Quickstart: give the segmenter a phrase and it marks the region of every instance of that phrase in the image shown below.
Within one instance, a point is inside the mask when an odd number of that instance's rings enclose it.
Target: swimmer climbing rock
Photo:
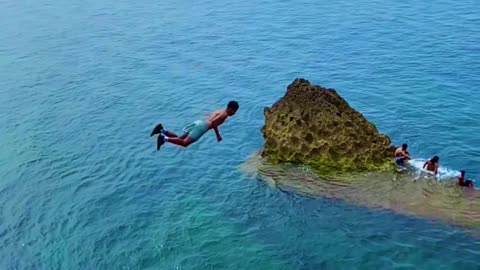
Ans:
[[[207,120],[198,120],[187,126],[183,130],[183,134],[179,136],[172,132],[164,129],[163,124],[159,124],[152,130],[151,136],[158,135],[157,144],[157,151],[160,150],[161,146],[166,142],[181,146],[186,147],[195,142],[199,140],[205,133],[211,129],[215,130],[216,138],[219,143],[222,139],[218,129],[219,126],[224,123],[227,118],[232,116],[236,113],[239,108],[238,102],[234,101],[230,101],[228,104],[226,109],[218,110],[212,113]]]
[[[405,164],[405,160],[410,160],[411,158],[409,153],[407,150],[408,146],[407,144],[403,144],[402,147],[400,147],[396,149],[394,154],[395,156],[395,163],[400,166],[404,166]]]

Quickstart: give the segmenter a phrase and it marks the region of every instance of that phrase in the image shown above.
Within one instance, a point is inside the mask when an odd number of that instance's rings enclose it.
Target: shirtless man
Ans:
[[[410,155],[407,150],[408,146],[407,144],[403,144],[402,147],[398,147],[395,151],[395,161],[397,165],[402,166],[404,165],[404,161],[406,160],[410,160],[411,159]]]
[[[423,166],[423,169],[425,169],[428,171],[432,172],[436,175],[438,174],[439,162],[439,157],[437,156],[435,156],[431,159],[426,161]]]
[[[154,129],[150,135],[153,136],[158,134],[157,145],[157,152],[162,145],[166,142],[181,146],[186,147],[195,142],[199,140],[205,133],[211,129],[215,131],[218,143],[222,140],[222,138],[219,132],[218,128],[227,118],[232,116],[236,113],[239,108],[238,102],[234,101],[230,101],[228,104],[226,109],[218,110],[212,113],[207,120],[198,120],[191,124],[187,126],[183,129],[183,134],[179,137],[174,133],[163,128],[162,124],[158,124]]]

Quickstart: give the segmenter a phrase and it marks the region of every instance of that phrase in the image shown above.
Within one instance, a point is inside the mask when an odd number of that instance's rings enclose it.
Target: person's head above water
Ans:
[[[434,163],[438,163],[439,161],[439,157],[437,156],[435,156],[430,160]]]
[[[402,150],[405,150],[403,151],[407,150],[408,146],[407,144],[403,144],[402,146]]]
[[[227,106],[227,107],[226,111],[229,116],[233,116],[237,111],[239,109],[239,105],[237,101],[230,101]]]

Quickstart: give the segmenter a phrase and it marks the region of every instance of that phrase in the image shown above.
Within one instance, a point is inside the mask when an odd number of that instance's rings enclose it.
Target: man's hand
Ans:
[[[222,141],[222,137],[219,135],[217,135],[217,141],[220,142]]]

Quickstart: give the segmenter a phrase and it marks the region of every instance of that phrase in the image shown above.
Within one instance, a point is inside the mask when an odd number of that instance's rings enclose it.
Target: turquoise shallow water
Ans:
[[[335,88],[357,109],[397,143],[408,142],[413,155],[421,159],[437,154],[441,157],[441,165],[451,170],[467,169],[468,175],[479,180],[480,142],[480,91],[480,4],[476,1],[436,1],[432,3],[413,1],[264,1],[249,2],[229,1],[97,1],[69,2],[0,0],[0,207],[0,269],[379,269],[480,269],[480,241],[478,236],[458,227],[420,217],[402,215],[391,211],[365,208],[339,200],[304,196],[276,189],[238,170],[247,157],[262,146],[263,107],[270,105],[284,93],[286,85],[297,77],[304,77],[317,84]],[[168,146],[158,152],[154,151],[154,141],[147,136],[159,120],[174,131],[230,101],[237,98],[241,106],[239,113],[221,128],[224,140],[218,145],[211,133],[187,150]]]

